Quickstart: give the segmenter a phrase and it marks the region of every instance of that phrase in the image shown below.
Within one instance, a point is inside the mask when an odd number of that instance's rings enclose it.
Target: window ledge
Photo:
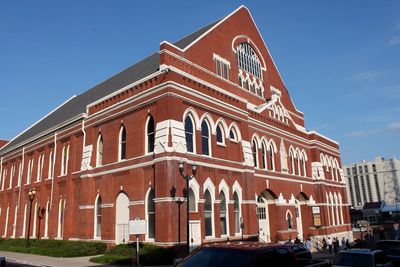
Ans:
[[[234,139],[228,139],[232,142],[235,143],[239,143],[239,141]]]
[[[226,147],[226,144],[225,143],[221,143],[217,142],[217,146]]]

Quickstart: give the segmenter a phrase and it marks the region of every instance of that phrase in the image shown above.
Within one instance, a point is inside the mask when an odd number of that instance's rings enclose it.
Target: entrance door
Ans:
[[[296,212],[296,223],[297,227],[298,237],[300,240],[303,240],[303,229],[302,222],[301,207],[300,203],[297,199],[296,201],[296,207],[295,205]]]
[[[128,229],[129,221],[129,199],[127,195],[123,193],[120,193],[117,198],[116,203],[116,236],[115,240],[116,244],[118,244],[125,243],[129,241],[129,227]]]
[[[189,221],[190,237],[190,251],[194,250],[197,247],[201,245],[201,232],[200,221]]]
[[[257,212],[259,227],[259,241],[267,243],[271,242],[270,232],[269,221],[269,217],[268,206],[266,201],[263,197],[259,197],[258,199],[257,208]]]

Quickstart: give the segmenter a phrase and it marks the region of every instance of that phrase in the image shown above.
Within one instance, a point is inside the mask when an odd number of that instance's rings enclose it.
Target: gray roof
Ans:
[[[54,130],[63,124],[85,113],[88,105],[118,90],[155,72],[159,69],[160,62],[159,53],[157,52],[129,67],[121,72],[99,84],[93,87],[87,91],[77,96],[72,98],[35,124],[16,137],[0,149],[0,156],[20,146],[35,140],[39,135]],[[183,49],[220,21],[216,21],[204,27],[174,43],[178,47]]]

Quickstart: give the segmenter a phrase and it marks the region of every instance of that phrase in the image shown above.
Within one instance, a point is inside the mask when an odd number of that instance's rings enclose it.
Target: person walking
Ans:
[[[332,252],[333,243],[332,242],[332,238],[331,240],[329,236],[327,242],[327,243],[329,254],[333,253]]]
[[[339,250],[339,242],[338,238],[333,238],[332,244],[333,242],[334,253],[337,254]]]
[[[309,237],[305,242],[305,246],[308,252],[309,251],[311,250],[311,241]]]
[[[326,253],[327,247],[327,242],[325,238],[323,238],[322,243],[322,247],[323,253]]]

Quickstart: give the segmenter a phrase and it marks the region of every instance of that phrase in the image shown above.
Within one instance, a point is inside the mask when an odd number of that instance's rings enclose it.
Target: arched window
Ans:
[[[195,212],[196,210],[196,200],[194,192],[192,188],[190,188],[189,191],[189,211],[191,212]]]
[[[252,146],[253,153],[254,167],[258,167],[258,150],[257,143],[255,139],[253,139]]]
[[[7,237],[8,219],[9,221],[9,207],[8,205],[6,212],[5,222],[4,231],[3,237]]]
[[[48,179],[52,179],[53,175],[53,151],[50,151],[49,158],[48,173]]]
[[[209,127],[206,121],[204,120],[201,125],[201,131],[202,137],[201,135],[202,147],[202,154],[205,155],[210,155],[210,134]]]
[[[212,201],[210,193],[207,189],[204,195],[205,202],[204,203],[204,207],[205,225],[205,236],[212,236],[213,231],[212,230],[212,214],[213,210],[212,205]]]
[[[64,212],[64,208],[63,201],[61,198],[59,202],[58,220],[57,237],[58,238],[62,238],[63,232],[63,226]]]
[[[96,165],[97,167],[102,166],[103,158],[103,139],[101,134],[99,134],[97,142],[97,150],[96,161]]]
[[[148,238],[155,238],[155,202],[154,204],[155,194],[154,189],[151,189],[148,195],[147,200],[147,208],[148,226]]]
[[[68,167],[69,153],[69,146],[68,144],[64,144],[62,152],[62,160],[61,171],[61,175],[66,175],[68,171]]]
[[[95,205],[95,223],[94,227],[95,231],[94,230],[95,236],[93,237],[100,239],[101,237],[101,233],[102,215],[101,207],[102,203],[102,199],[100,195],[97,198]]]
[[[233,141],[237,141],[237,135],[235,129],[232,127],[230,130],[229,134],[229,138]]]
[[[185,120],[185,126],[184,124],[185,130],[185,134],[187,150],[189,152],[194,152],[194,131],[193,122],[190,116],[187,116]]]
[[[240,214],[239,199],[238,194],[235,192],[233,196],[234,204],[234,225],[235,233],[240,233]]]
[[[237,46],[236,52],[237,52],[238,67],[251,74],[261,80],[262,80],[261,65],[260,61],[257,55],[249,43],[242,43]]]
[[[46,204],[45,217],[45,222],[44,237],[47,238],[48,238],[48,234],[49,218],[49,212],[48,212],[50,207],[50,203],[48,200]]]
[[[221,124],[218,124],[216,130],[216,135],[217,143],[222,144],[226,143],[224,141],[224,132]]]
[[[289,166],[290,168],[289,173],[294,174],[295,174],[294,165],[294,160],[293,151],[291,150],[289,150]]]
[[[149,153],[154,152],[155,134],[155,127],[153,117],[150,115],[148,118],[146,130],[147,136],[147,153]]]
[[[222,190],[219,197],[220,203],[220,223],[221,235],[227,235],[227,205],[225,195],[223,191]]]
[[[287,218],[288,228],[289,230],[293,228],[293,224],[292,215],[289,211],[287,214]]]
[[[266,163],[266,148],[264,142],[262,144],[262,159],[261,157],[262,166],[260,166],[264,169],[266,169],[267,168]]]
[[[127,159],[126,158],[126,131],[124,126],[121,126],[120,132],[119,135],[119,155],[118,159],[121,160]]]
[[[269,170],[275,170],[275,166],[274,153],[274,149],[273,144],[271,144],[269,145],[268,158],[268,166]]]
[[[296,176],[297,175],[301,175],[300,166],[299,155],[297,155],[296,159],[295,157],[296,164],[295,169],[296,167],[295,171]]]

